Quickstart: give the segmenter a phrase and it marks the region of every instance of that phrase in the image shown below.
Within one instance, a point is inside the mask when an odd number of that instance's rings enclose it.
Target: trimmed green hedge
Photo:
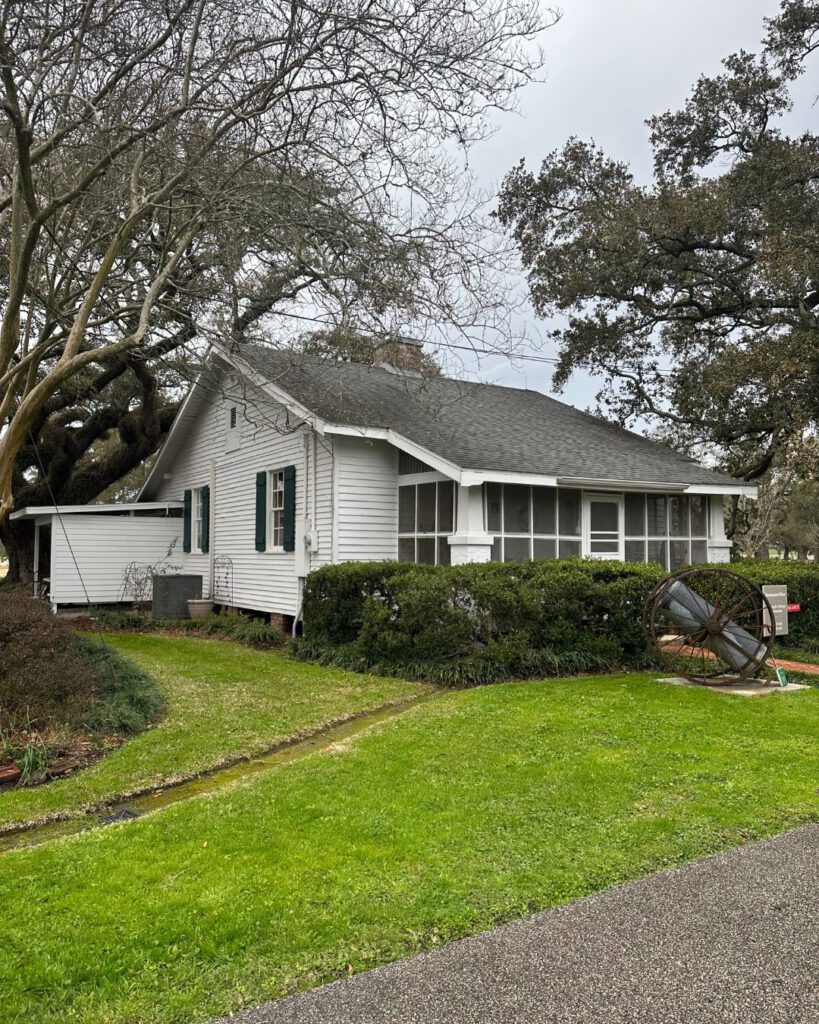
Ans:
[[[642,628],[642,609],[649,591],[666,575],[660,566],[570,559],[516,563],[489,563],[442,567],[393,562],[351,563],[325,567],[308,576],[304,602],[304,637],[296,649],[300,656],[361,671],[375,671],[455,685],[468,685],[515,678],[646,667],[651,664]],[[744,561],[725,566],[758,584],[787,584],[790,600],[802,604],[802,612],[790,616],[790,632],[780,643],[819,652],[819,568],[813,564],[771,561]]]
[[[658,566],[570,559],[516,563],[489,563],[437,568],[406,563],[355,563],[324,567],[308,577],[304,603],[304,637],[298,648],[300,655],[350,668],[427,679],[447,684],[466,685],[516,678],[646,666],[650,662],[641,626],[642,607],[650,589],[665,575]]]

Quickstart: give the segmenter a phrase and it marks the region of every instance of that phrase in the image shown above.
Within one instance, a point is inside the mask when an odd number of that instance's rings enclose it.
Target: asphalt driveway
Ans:
[[[819,1019],[819,825],[812,825],[613,889],[421,955],[232,1017],[231,1024],[535,1024],[539,1022],[614,1024],[815,1024]]]

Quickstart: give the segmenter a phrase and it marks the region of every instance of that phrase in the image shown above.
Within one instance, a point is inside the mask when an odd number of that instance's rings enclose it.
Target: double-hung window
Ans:
[[[285,497],[284,492],[284,470],[277,470],[269,473],[268,482],[269,509],[268,530],[268,550],[283,550],[284,540]]]
[[[204,551],[206,546],[205,541],[205,507],[204,509],[205,496],[203,488],[198,488],[193,491],[193,531],[195,551],[200,553]]]

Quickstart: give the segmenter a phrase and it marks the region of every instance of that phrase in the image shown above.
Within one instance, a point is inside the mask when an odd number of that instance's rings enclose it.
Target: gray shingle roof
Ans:
[[[327,423],[341,426],[389,428],[465,470],[522,473],[595,480],[724,485],[737,485],[738,480],[709,470],[690,458],[642,436],[606,422],[535,391],[442,378],[419,378],[364,364],[338,362],[250,345],[243,346],[239,354],[265,381],[276,385]]]

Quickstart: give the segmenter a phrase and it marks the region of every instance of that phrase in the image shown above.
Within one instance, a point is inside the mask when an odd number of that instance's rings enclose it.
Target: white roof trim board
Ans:
[[[182,509],[182,502],[175,500],[157,502],[109,503],[78,505],[52,506],[28,506],[11,514],[9,518],[13,520],[52,515],[97,514],[121,514],[133,512],[156,511],[164,510],[168,511]]]

